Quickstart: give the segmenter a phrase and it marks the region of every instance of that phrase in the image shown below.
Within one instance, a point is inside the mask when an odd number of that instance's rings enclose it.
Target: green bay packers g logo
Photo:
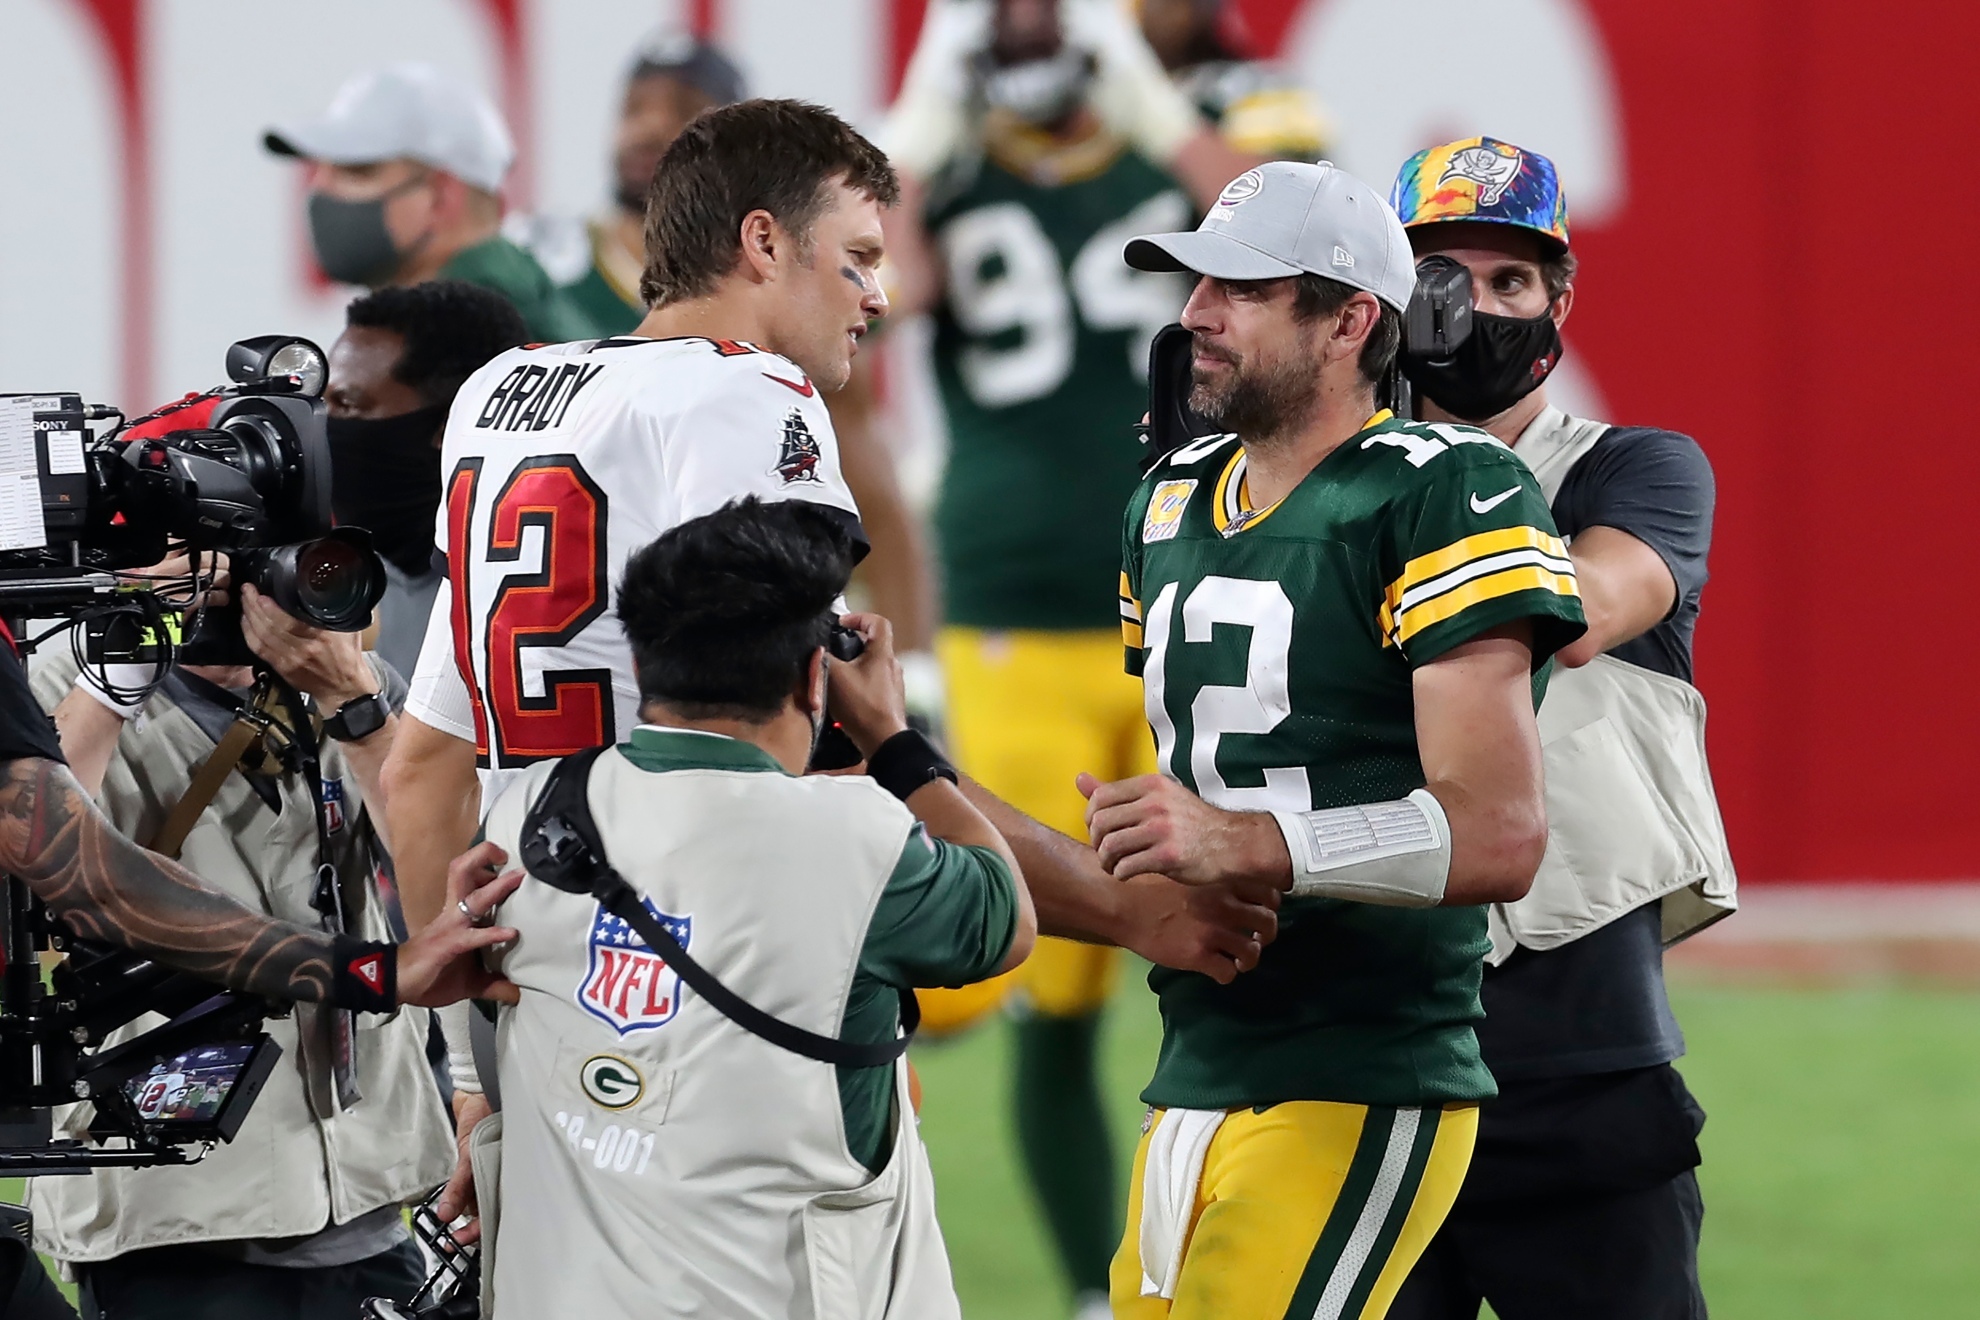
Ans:
[[[643,1095],[644,1086],[643,1077],[634,1065],[619,1056],[600,1054],[588,1058],[582,1066],[580,1076],[581,1086],[588,1097],[600,1106],[614,1110],[624,1109],[637,1103]]]

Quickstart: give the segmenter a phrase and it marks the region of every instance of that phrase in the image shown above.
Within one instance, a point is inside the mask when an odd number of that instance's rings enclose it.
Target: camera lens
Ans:
[[[386,592],[385,569],[371,546],[370,533],[358,528],[338,528],[322,538],[250,553],[262,557],[254,565],[252,581],[285,611],[313,626],[335,631],[359,631],[368,623],[372,609]]]
[[[326,538],[306,545],[299,550],[296,563],[296,589],[299,603],[313,615],[326,618],[343,618],[358,610],[369,610],[365,599],[370,567],[356,547],[345,541]]]

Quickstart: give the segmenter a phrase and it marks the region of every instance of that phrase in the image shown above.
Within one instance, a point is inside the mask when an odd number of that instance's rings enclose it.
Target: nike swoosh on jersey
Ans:
[[[1520,485],[1515,486],[1489,498],[1483,500],[1475,493],[1470,496],[1469,504],[1473,513],[1482,515],[1489,512],[1517,494],[1521,489]]]
[[[787,387],[807,398],[812,398],[815,394],[815,386],[806,377],[799,383],[764,372],[764,377]]]

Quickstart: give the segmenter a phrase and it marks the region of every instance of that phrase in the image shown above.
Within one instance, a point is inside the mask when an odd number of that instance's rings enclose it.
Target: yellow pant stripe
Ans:
[[[1470,1156],[1476,1125],[1475,1108],[1396,1110],[1326,1102],[1294,1102],[1227,1115],[1207,1153],[1174,1300],[1140,1295],[1139,1224],[1147,1139],[1137,1152],[1124,1242],[1112,1266],[1111,1291],[1117,1320],[1379,1320],[1454,1200]]]
[[[958,764],[990,790],[1041,822],[1079,838],[1085,838],[1084,803],[1073,782],[1082,770],[1108,781],[1154,770],[1152,738],[1143,713],[1140,682],[1122,671],[1121,636],[1105,631],[1003,632],[950,628],[937,637],[948,692],[947,731]],[[1099,1011],[1118,980],[1119,950],[1044,938],[1021,968],[996,981],[957,991],[921,991],[924,1024],[935,1033],[961,1031],[1000,1007],[1010,992],[1021,987],[1036,1012],[1072,1018]],[[1123,619],[1123,631],[1137,647],[1139,627]]]

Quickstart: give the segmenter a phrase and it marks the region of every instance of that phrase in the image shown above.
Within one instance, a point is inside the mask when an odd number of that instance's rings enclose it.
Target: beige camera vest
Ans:
[[[1518,946],[1542,951],[1564,945],[1650,902],[1661,902],[1663,940],[1667,946],[1730,914],[1737,907],[1736,878],[1711,778],[1704,739],[1705,701],[1693,685],[1603,654],[1579,669],[1555,665],[1537,719],[1543,750],[1549,837],[1547,849],[1527,897],[1489,908],[1492,965],[1503,963]],[[1550,406],[1520,435],[1514,451],[1533,471],[1551,505],[1572,468],[1610,428],[1607,423],[1576,419]]]
[[[493,1320],[536,1320],[552,1316],[790,1320],[960,1320],[929,1171],[907,1095],[906,1058],[894,1063],[896,1117],[890,1158],[876,1177],[849,1152],[835,1068],[762,1041],[699,999],[595,900],[530,879],[500,909],[498,919],[521,933],[499,964],[521,990],[520,1005],[502,1011],[496,1037],[503,1111],[475,1129],[476,1188],[483,1217],[484,1315]],[[588,801],[609,860],[705,968],[756,1007],[820,1035],[838,1034],[869,923],[913,825],[909,811],[869,779],[706,768],[643,771],[612,750],[594,764]],[[541,762],[506,789],[487,816],[486,836],[517,858],[522,818],[552,766]]]
[[[203,1242],[303,1237],[385,1206],[413,1201],[448,1178],[455,1160],[451,1128],[424,1052],[429,1013],[410,1007],[390,1016],[356,1015],[356,1075],[364,1097],[348,1111],[338,1108],[321,1032],[326,1016],[314,1005],[298,1005],[293,1016],[268,1020],[264,1027],[284,1052],[236,1138],[189,1167],[102,1170],[88,1177],[36,1178],[28,1183],[38,1249],[67,1262],[95,1262],[144,1248]],[[320,921],[310,904],[318,861],[313,802],[299,775],[281,776],[279,816],[237,771],[230,773],[185,840],[180,861],[203,881],[256,910],[315,929]],[[163,692],[150,700],[141,727],[126,725],[97,800],[118,832],[137,839],[151,838],[214,747],[214,740]],[[356,908],[351,934],[367,939],[390,939],[371,876],[372,843],[357,782],[334,741],[322,748],[322,776],[341,785],[343,828],[332,835],[333,855]],[[32,688],[49,711],[70,692],[76,665],[64,656],[37,666]],[[58,1111],[57,1122],[79,1137],[92,1119],[90,1105]],[[111,1036],[113,1044],[165,1020],[149,1014]]]

